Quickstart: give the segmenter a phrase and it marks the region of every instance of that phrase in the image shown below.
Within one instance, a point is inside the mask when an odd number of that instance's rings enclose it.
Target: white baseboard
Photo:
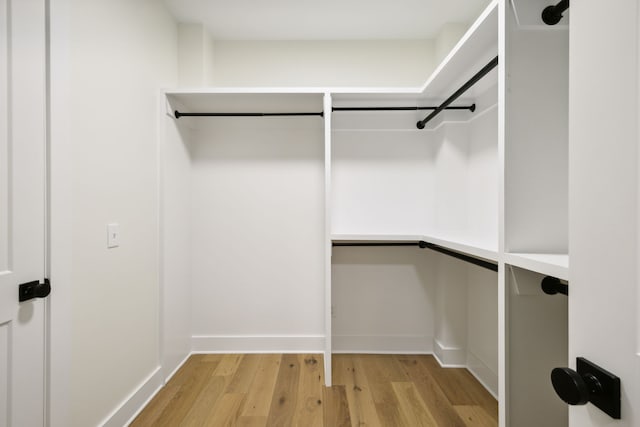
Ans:
[[[130,424],[133,420],[164,385],[161,373],[161,368],[157,367],[119,406],[108,416],[105,419],[100,425],[104,427],[122,427]]]
[[[433,343],[434,355],[442,367],[467,367],[467,354],[466,349],[460,348],[446,347],[436,339],[433,339]]]
[[[308,336],[192,336],[192,353],[305,353],[324,353],[325,337],[322,335],[310,335]]]
[[[339,335],[332,335],[332,352],[338,354],[343,353],[351,353],[360,354],[364,353],[377,354],[429,354],[433,353],[433,337],[421,335],[394,336],[377,336]]]
[[[467,368],[472,374],[484,387],[494,398],[498,399],[498,375],[491,369],[480,359],[471,352],[469,352],[467,356]]]

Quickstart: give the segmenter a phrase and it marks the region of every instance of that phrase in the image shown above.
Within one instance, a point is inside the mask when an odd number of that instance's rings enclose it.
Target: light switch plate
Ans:
[[[107,248],[112,248],[119,247],[119,241],[120,237],[119,232],[119,224],[115,223],[107,224]]]

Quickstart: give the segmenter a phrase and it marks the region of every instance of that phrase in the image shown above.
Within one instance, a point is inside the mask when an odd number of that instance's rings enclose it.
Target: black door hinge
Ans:
[[[50,282],[48,278],[44,278],[44,283],[40,283],[39,281],[35,281],[24,283],[19,285],[19,302],[23,302],[35,298],[45,298],[50,294],[51,290]]]

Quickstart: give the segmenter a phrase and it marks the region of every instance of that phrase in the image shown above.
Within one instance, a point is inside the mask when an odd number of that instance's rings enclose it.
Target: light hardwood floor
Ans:
[[[497,426],[498,403],[475,379],[466,369],[442,368],[432,356],[374,355],[333,355],[333,388],[324,387],[322,355],[268,354],[234,354],[230,355],[193,355],[133,422],[130,426],[305,426],[386,426],[442,426],[446,427]]]

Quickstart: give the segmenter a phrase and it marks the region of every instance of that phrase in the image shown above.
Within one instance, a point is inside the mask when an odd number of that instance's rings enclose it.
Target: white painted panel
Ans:
[[[442,350],[437,354],[444,365],[466,365],[466,360],[468,312],[467,267],[465,262],[440,253],[434,253],[429,255],[434,259],[436,279],[436,304],[435,337],[436,343]]]
[[[9,254],[9,247],[11,243],[10,229],[9,188],[10,171],[9,166],[10,143],[9,132],[9,98],[10,94],[9,87],[9,23],[8,14],[9,0],[0,0],[0,272],[10,269]]]
[[[165,379],[174,371],[189,353],[191,349],[191,249],[190,245],[192,228],[190,220],[191,208],[191,163],[189,149],[191,130],[183,126],[178,126],[178,122],[170,117],[162,116],[164,135],[161,141],[161,189],[161,216],[162,304],[162,375]]]
[[[409,132],[342,131],[333,133],[332,138],[333,145],[332,234],[422,234],[433,220],[433,205],[435,181],[433,171],[433,142],[429,133]]]
[[[508,299],[508,387],[509,393],[507,397],[510,425],[522,427],[554,426],[560,427],[568,425],[568,406],[557,397],[551,385],[550,376],[552,368],[566,366],[568,355],[568,326],[567,297],[560,294],[552,296],[543,293],[539,285],[545,276],[511,266],[507,273]]]
[[[324,281],[325,285],[324,300],[324,323],[325,327],[324,332],[324,368],[325,386],[330,387],[332,384],[332,342],[331,338],[332,324],[331,308],[332,294],[332,265],[331,261],[332,253],[331,224],[331,217],[332,207],[331,203],[332,185],[332,165],[331,161],[332,151],[332,132],[333,114],[329,113],[332,106],[332,97],[330,93],[325,93],[323,101],[323,110],[327,112],[324,116],[324,230],[324,256],[323,260],[324,264]]]
[[[505,205],[506,251],[532,253],[567,253],[568,243],[568,48],[568,31],[537,31],[517,29],[511,13],[507,17],[510,24],[508,45],[507,118],[505,153]]]
[[[468,367],[494,395],[498,396],[498,278],[497,273],[477,266],[467,265],[467,299],[468,303],[467,324],[467,351],[468,355],[467,362]]]
[[[489,109],[480,113],[469,122],[469,151],[467,185],[466,191],[467,195],[467,225],[466,242],[474,242],[481,246],[494,248],[498,248],[498,134],[497,105],[493,104]]]
[[[12,370],[11,363],[11,322],[7,322],[0,324],[0,427],[10,427],[10,406],[11,374]]]
[[[324,126],[321,118],[245,118],[201,120],[199,134],[192,148],[193,163],[191,219],[192,231],[191,243],[193,296],[193,334],[206,336],[229,335],[320,335],[324,333],[324,258],[326,239],[324,228]]]
[[[575,368],[575,357],[585,357],[621,378],[621,421],[614,421],[592,405],[569,408],[570,427],[640,426],[640,380],[638,368],[638,345],[637,324],[639,311],[637,295],[638,277],[638,242],[639,218],[638,205],[639,141],[638,56],[639,6],[636,0],[615,1],[615,7],[604,13],[599,2],[587,0],[571,3],[570,47],[569,182],[570,200],[569,237],[570,270],[569,275],[571,290],[569,301],[569,365]]]
[[[468,207],[467,188],[469,176],[468,163],[469,141],[469,128],[466,124],[457,123],[444,125],[436,133],[435,152],[435,223],[432,229],[434,234],[457,240],[464,241],[467,234],[468,226],[467,222],[468,218],[467,211]]]
[[[410,352],[430,350],[434,334],[435,314],[434,258],[424,250],[418,248],[386,247],[334,247],[332,261],[333,352]],[[417,347],[421,340],[423,346]]]
[[[44,302],[39,300],[17,303],[17,284],[44,278],[45,250],[45,202],[46,86],[46,62],[45,2],[40,0],[17,1],[4,4],[9,17],[8,30],[8,106],[7,127],[3,131],[4,137],[9,139],[8,162],[4,163],[5,169],[0,174],[8,174],[8,207],[10,223],[8,254],[10,271],[0,274],[0,323],[10,318],[11,330],[9,347],[11,368],[10,398],[9,402],[10,426],[45,426],[45,325]]]

